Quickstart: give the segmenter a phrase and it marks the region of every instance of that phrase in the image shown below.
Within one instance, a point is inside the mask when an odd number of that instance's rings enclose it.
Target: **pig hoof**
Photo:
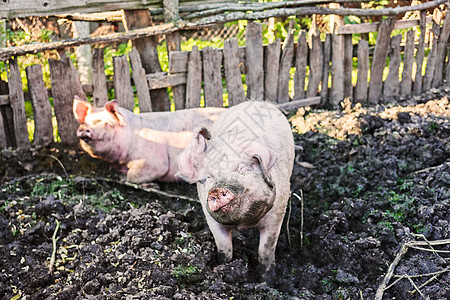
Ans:
[[[270,286],[274,286],[276,281],[276,274],[274,265],[273,265],[268,268],[261,266],[261,270],[262,269],[260,273],[261,275],[261,282],[265,282]]]
[[[231,260],[226,254],[222,252],[218,252],[217,255],[217,261],[219,265],[222,264],[229,262]]]

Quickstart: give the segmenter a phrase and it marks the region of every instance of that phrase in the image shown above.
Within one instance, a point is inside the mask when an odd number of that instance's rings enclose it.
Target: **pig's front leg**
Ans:
[[[205,214],[206,218],[209,228],[213,235],[218,251],[218,259],[219,263],[231,261],[232,257],[233,248],[232,243],[232,232],[228,229],[213,219],[202,205],[204,214]]]
[[[275,251],[283,220],[285,213],[285,209],[274,206],[266,215],[261,221],[259,225],[260,237],[258,252],[259,256],[259,260],[263,267],[264,272],[268,272],[271,268],[275,261]]]

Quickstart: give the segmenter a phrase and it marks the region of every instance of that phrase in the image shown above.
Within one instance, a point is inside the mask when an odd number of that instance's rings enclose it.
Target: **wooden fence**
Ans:
[[[235,105],[247,99],[264,99],[273,101],[286,109],[312,105],[339,107],[340,102],[347,97],[361,103],[374,104],[387,100],[395,100],[440,86],[445,82],[450,82],[450,63],[446,63],[448,41],[450,33],[450,15],[444,18],[441,26],[426,17],[426,11],[421,11],[420,20],[398,21],[391,17],[378,24],[360,25],[355,29],[353,25],[337,27],[334,34],[329,34],[322,40],[317,33],[308,38],[305,30],[294,36],[294,21],[290,22],[287,38],[283,42],[277,39],[268,45],[263,45],[261,23],[251,22],[247,26],[245,47],[239,47],[236,39],[227,40],[223,49],[205,48],[200,50],[195,46],[190,52],[171,50],[169,56],[169,69],[167,74],[154,66],[155,52],[148,44],[153,42],[147,38],[141,43],[134,43],[135,48],[126,56],[113,57],[114,79],[112,83],[107,82],[104,70],[102,49],[93,49],[93,88],[88,89],[81,84],[77,71],[62,51],[60,60],[49,60],[54,112],[61,142],[73,145],[79,143],[75,133],[78,125],[72,114],[72,105],[74,94],[86,99],[86,92],[91,93],[94,105],[101,106],[108,100],[108,89],[113,88],[120,105],[129,109],[134,109],[134,89],[138,99],[140,111],[167,110],[169,106],[168,87],[172,90],[175,109],[199,107],[201,101],[207,106]],[[35,129],[33,143],[29,140],[25,111],[23,87],[17,60],[10,58],[8,62],[8,82],[0,82],[0,148],[6,147],[29,148],[44,145],[53,140],[52,109],[49,100],[49,92],[44,85],[41,65],[26,67],[27,84],[33,109]],[[367,40],[361,39],[355,46],[352,41],[352,33],[362,33],[377,30],[376,47],[369,49]],[[145,26],[137,14],[128,17],[129,30]],[[394,28],[412,28],[403,35],[391,36]],[[432,22],[433,26],[428,45],[426,41],[426,22]],[[383,73],[388,69],[388,75],[383,82]],[[398,72],[403,60],[402,74]],[[357,71],[352,65],[357,60]],[[415,32],[420,27],[420,36]],[[429,54],[425,59],[425,52],[429,50]],[[289,93],[291,85],[293,92]]]

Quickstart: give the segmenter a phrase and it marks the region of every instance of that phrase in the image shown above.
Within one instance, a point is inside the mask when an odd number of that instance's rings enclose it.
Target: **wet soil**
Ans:
[[[253,229],[233,232],[234,258],[230,263],[218,264],[215,245],[196,197],[195,186],[183,183],[163,184],[143,188],[124,184],[108,166],[80,151],[57,144],[33,151],[2,150],[0,158],[0,298],[9,299],[374,299],[376,294],[379,299],[450,299],[450,105],[442,90],[440,94],[417,97],[399,105],[386,105],[368,108],[346,104],[341,112],[304,109],[290,115],[298,148],[291,184],[292,193],[276,252],[275,282],[270,285],[260,280],[257,256],[258,232]]]

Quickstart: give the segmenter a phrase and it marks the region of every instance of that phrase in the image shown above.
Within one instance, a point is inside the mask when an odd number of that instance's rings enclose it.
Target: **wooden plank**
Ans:
[[[382,93],[382,89],[381,89],[383,77],[383,72],[386,65],[386,60],[389,50],[390,36],[395,22],[395,18],[389,18],[382,21],[379,29],[375,48],[373,57],[371,70],[370,75],[369,92],[368,99],[369,103],[374,104],[378,103],[381,97]]]
[[[344,38],[342,35],[332,34],[332,66],[331,70],[332,84],[330,97],[329,102],[333,108],[339,108],[339,104],[344,98],[344,82],[343,78],[344,70],[343,62],[344,52]]]
[[[202,61],[200,53],[197,46],[194,46],[189,54],[189,59],[187,72],[186,95],[186,108],[194,108],[200,106],[202,86]]]
[[[344,38],[344,93],[344,98],[348,98],[353,99],[353,86],[352,82],[353,60],[353,51],[352,36],[351,34],[349,35],[345,35]]]
[[[80,81],[84,84],[88,84],[92,83],[92,68],[93,60],[92,53],[90,45],[82,45],[75,48],[75,52],[77,57],[77,66],[80,77]],[[76,21],[72,23],[72,30],[74,38],[90,38],[90,23],[82,21]]]
[[[9,62],[9,67],[10,71],[8,74],[8,81],[10,101],[14,117],[14,131],[16,140],[16,144],[17,148],[24,149],[29,149],[31,145],[28,134],[27,126],[27,122],[25,110],[25,106],[23,90],[22,81],[20,71],[16,60],[11,59]]]
[[[318,88],[320,83],[322,79],[323,63],[323,54],[322,43],[319,35],[313,35],[311,38],[310,64],[310,72],[306,94],[306,97],[309,98],[317,96],[318,92]]]
[[[203,49],[203,68],[204,86],[204,90],[205,106],[212,107],[223,107],[223,91],[221,71],[222,61],[222,53],[211,47],[207,47]]]
[[[0,149],[6,148],[7,146],[7,139],[4,126],[3,118],[1,112],[0,114]]]
[[[167,23],[175,23],[180,20],[179,11],[179,0],[163,0],[164,16],[164,21]],[[181,109],[185,108],[186,90],[186,85],[178,85],[172,87],[173,96],[173,100],[175,105],[175,109]],[[181,35],[179,31],[174,32],[166,35],[166,41],[168,54],[169,58],[172,51],[181,51]]]
[[[34,65],[26,68],[26,73],[28,86],[31,96],[32,107],[33,107],[35,131],[34,130],[33,146],[38,147],[47,145],[53,141],[52,108],[49,99],[47,90],[44,83],[42,69],[41,65]]]
[[[0,79],[0,93],[7,97],[7,103],[3,102],[0,105],[0,111],[2,116],[3,122],[3,130],[6,137],[6,143],[7,147],[16,147],[17,143],[16,142],[14,131],[14,118],[12,109],[10,104],[9,97],[9,88],[7,82]]]
[[[264,99],[270,101],[276,102],[277,97],[278,85],[278,80],[277,80],[279,72],[279,67],[281,52],[281,39],[277,38],[274,42],[267,46],[264,50],[264,75],[265,73],[264,82]]]
[[[315,97],[300,99],[295,99],[295,97],[292,101],[284,103],[277,104],[277,107],[281,109],[287,110],[296,109],[300,107],[302,107],[316,105],[320,104],[321,100],[321,96],[317,96]]]
[[[242,80],[239,64],[238,49],[239,47],[237,38],[232,38],[231,40],[225,41],[224,48],[224,64],[226,83],[228,94],[228,98],[229,106],[232,106],[244,101],[245,101],[245,93],[243,85]]]
[[[436,58],[436,62],[432,86],[434,87],[438,87],[442,85],[442,81],[443,77],[445,60],[447,49],[447,47],[450,35],[450,15],[446,13],[443,23],[440,35],[438,41],[437,45]]]
[[[290,102],[289,89],[290,75],[290,71],[292,64],[294,53],[294,30],[295,20],[290,20],[289,24],[288,35],[285,40],[283,46],[280,63],[279,70],[278,80],[277,95],[277,102],[281,103]]]
[[[105,73],[104,64],[104,48],[95,48],[93,51],[93,66],[92,70],[93,84],[93,105],[96,107],[103,107],[108,100],[107,82]]]
[[[368,81],[369,61],[369,57],[368,40],[361,39],[358,44],[357,56],[358,58],[358,65],[357,82],[356,82],[354,98],[356,102],[363,103],[367,103],[368,89]]]
[[[302,30],[299,33],[298,38],[296,54],[295,59],[295,69],[296,69],[294,77],[294,91],[295,99],[303,99],[305,96],[305,88],[306,70],[308,54],[308,47],[306,37],[306,31]]]
[[[423,78],[423,82],[422,91],[426,91],[430,89],[432,87],[432,83],[435,69],[436,65],[437,53],[438,49],[437,48],[439,36],[439,25],[433,22],[433,25],[434,29],[432,29],[435,34],[433,34],[432,40],[430,44],[431,44],[431,49],[427,59],[425,74]]]
[[[374,23],[351,24],[347,24],[343,26],[339,26],[337,30],[337,34],[357,34],[374,32],[378,31],[378,28],[381,22],[372,22]],[[393,30],[400,29],[404,29],[414,27],[420,25],[420,19],[413,19],[411,20],[399,20],[395,22]],[[432,17],[430,16],[426,18],[426,23],[431,23]]]
[[[142,66],[141,59],[139,53],[136,48],[133,47],[132,51],[129,52],[129,57],[132,68],[132,73],[134,84],[136,88],[139,104],[140,112],[151,112],[152,110],[150,94],[148,83],[146,78],[145,71]]]
[[[264,55],[263,51],[262,28],[260,23],[251,22],[247,24],[246,33],[246,58],[247,74],[246,78],[247,90],[247,98],[255,100],[263,99],[264,95],[264,76],[263,61]]]
[[[422,92],[423,74],[423,62],[425,54],[425,46],[426,24],[425,20],[426,18],[426,11],[420,11],[420,32],[419,43],[416,55],[416,72],[413,87],[413,94],[418,95]]]
[[[143,38],[133,40],[133,45],[139,52],[144,70],[147,74],[162,71],[158,56],[157,48],[158,42],[158,37],[154,36]],[[152,19],[149,10],[145,10],[123,11],[123,19],[126,30],[148,27],[153,25]],[[166,89],[159,89],[150,91],[153,111],[170,111],[170,103],[167,91]]]
[[[320,93],[321,99],[321,106],[322,106],[326,103],[328,99],[329,89],[328,83],[329,83],[330,70],[331,54],[331,38],[332,38],[331,34],[327,34],[325,40],[323,47],[323,59],[322,80],[322,84]]]
[[[390,51],[390,58],[389,71],[388,75],[384,84],[383,95],[385,99],[390,99],[397,98],[399,94],[400,87],[399,83],[399,69],[401,61],[401,52],[400,45],[402,37],[401,34],[395,36],[391,38]]]
[[[133,112],[135,104],[134,101],[133,89],[131,84],[130,75],[129,64],[126,56],[124,55],[122,56],[117,56],[113,57],[114,81],[115,98],[118,102],[120,106],[125,108]]]
[[[414,43],[415,31],[411,30],[406,33],[406,40],[404,49],[403,69],[402,74],[402,78],[400,86],[400,96],[407,96],[411,95],[412,87],[412,72],[414,61],[414,53],[415,47]]]
[[[184,73],[170,74],[170,75],[166,72],[157,72],[159,73],[154,73],[146,75],[146,79],[148,83],[148,89],[152,90],[153,89],[158,89],[177,86],[181,85],[186,83],[186,74]]]
[[[76,135],[76,132],[79,125],[73,116],[73,100],[75,95],[83,99],[87,98],[82,90],[82,86],[77,75],[76,71],[70,61],[67,57],[62,57],[61,60],[48,59],[52,88],[53,104],[58,127],[58,132],[62,143],[66,144],[75,145],[79,143],[79,140]]]

